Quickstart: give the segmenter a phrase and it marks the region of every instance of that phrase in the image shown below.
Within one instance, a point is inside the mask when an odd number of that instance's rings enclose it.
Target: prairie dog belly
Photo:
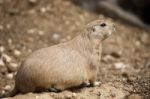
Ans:
[[[22,86],[30,86],[39,87],[48,88],[52,86],[59,85],[66,85],[63,87],[68,88],[72,86],[76,86],[81,84],[87,79],[86,76],[87,76],[86,71],[87,61],[81,54],[74,50],[68,49],[70,48],[66,48],[48,47],[50,48],[45,48],[37,51],[32,54],[24,61],[17,74],[16,84],[18,82],[19,85],[22,84]]]

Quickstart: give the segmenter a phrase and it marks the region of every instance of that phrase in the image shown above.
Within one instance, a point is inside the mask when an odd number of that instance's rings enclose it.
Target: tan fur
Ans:
[[[114,27],[112,23],[108,21],[109,22],[105,21],[102,23],[106,23],[106,27],[102,27],[99,25],[103,22],[99,20],[92,22],[86,26],[84,30],[82,31],[80,35],[69,41],[65,43],[60,43],[60,44],[45,48],[35,51],[24,60],[17,73],[15,81],[16,83],[14,88],[22,93],[24,93],[37,91],[40,89],[46,89],[53,88],[61,90],[81,85],[81,84],[89,82],[90,84],[94,84],[98,70],[98,66],[100,65],[101,49],[101,42],[109,36],[108,32],[112,32],[114,31]],[[96,26],[100,26],[95,28],[99,30],[93,30],[92,29]]]

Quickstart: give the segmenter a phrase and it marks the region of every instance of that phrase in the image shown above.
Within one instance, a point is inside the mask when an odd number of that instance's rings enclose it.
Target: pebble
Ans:
[[[71,99],[72,97],[72,95],[68,94],[69,95],[65,95],[64,98],[67,99]]]
[[[47,11],[46,8],[42,7],[41,9],[40,7],[40,12],[43,13],[45,13]]]
[[[3,58],[5,62],[10,63],[12,60],[12,58],[6,54],[3,54],[2,57]]]
[[[123,63],[121,62],[117,62],[119,63],[115,63],[114,65],[116,69],[123,69],[127,66]]]
[[[7,74],[7,68],[5,67],[1,67],[0,69],[0,73],[3,75]]]
[[[0,57],[0,66],[4,66],[5,65],[2,59]]]
[[[53,41],[59,41],[60,37],[60,34],[58,33],[53,33],[52,38]]]
[[[11,72],[16,72],[18,67],[18,64],[14,63],[10,63],[8,66],[8,70]]]
[[[14,52],[15,57],[16,56],[20,56],[21,54],[21,52],[19,50],[15,49]]]
[[[3,46],[0,46],[0,52],[3,53],[5,49]]]
[[[8,40],[8,44],[11,45],[12,43],[12,39],[10,37]]]
[[[72,93],[72,96],[75,97],[78,95],[76,93]]]
[[[67,40],[71,40],[71,36],[69,34],[66,38]]]
[[[107,62],[109,62],[114,60],[114,57],[111,55],[105,55],[102,59],[102,61]]]
[[[8,23],[6,26],[7,29],[10,29],[11,27],[10,23],[9,25]]]
[[[119,52],[112,52],[111,55],[112,56],[116,58],[120,58],[122,55],[122,51],[117,51]]]
[[[29,3],[33,4],[37,3],[37,0],[28,0]]]
[[[3,25],[0,25],[0,30],[3,30],[4,29]]]
[[[5,91],[7,91],[11,90],[11,86],[10,85],[6,85],[4,88]]]
[[[8,73],[6,76],[6,78],[11,80],[11,78],[12,80],[14,76],[13,73]]]
[[[140,41],[136,41],[135,44],[136,46],[140,46],[141,45]]]
[[[38,33],[40,36],[44,35],[44,32],[42,31],[38,31]]]
[[[26,32],[29,34],[34,34],[36,31],[36,29],[34,28],[30,29]]]

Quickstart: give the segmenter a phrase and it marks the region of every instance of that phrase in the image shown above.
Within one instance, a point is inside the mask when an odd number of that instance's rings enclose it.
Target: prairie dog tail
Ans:
[[[8,92],[0,96],[0,99],[8,97],[10,97],[14,96],[19,92],[17,88],[16,87],[10,92]]]

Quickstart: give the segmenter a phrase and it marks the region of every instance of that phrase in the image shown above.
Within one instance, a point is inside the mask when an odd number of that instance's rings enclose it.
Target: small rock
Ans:
[[[16,72],[18,67],[18,64],[14,63],[10,63],[8,66],[8,70],[11,72]]]
[[[123,63],[121,62],[117,62],[119,63],[115,63],[114,65],[116,69],[123,69],[127,66]]]
[[[36,29],[34,28],[30,29],[26,32],[29,34],[34,34],[36,31]]]
[[[96,81],[95,83],[94,81],[94,86],[100,86],[101,82],[100,81]]]
[[[71,40],[71,36],[69,34],[66,38],[67,40]]]
[[[36,95],[35,97],[36,99],[40,99],[40,97]]]
[[[65,42],[68,40],[64,38],[63,39],[62,38],[60,42],[64,43]]]
[[[72,96],[75,97],[78,95],[76,93],[72,93]]]
[[[72,95],[68,94],[69,95],[65,95],[64,98],[67,99],[71,99],[72,97]]]
[[[11,45],[12,43],[12,39],[10,37],[8,40],[8,44]]]
[[[10,23],[9,25],[8,23],[6,26],[7,29],[10,29],[11,27]]]
[[[5,62],[10,63],[12,60],[12,58],[6,54],[3,54],[2,57],[4,61]]]
[[[8,73],[6,76],[7,79],[13,79],[14,76],[13,73]]]
[[[136,41],[135,44],[136,46],[140,46],[141,45],[140,41]]]
[[[1,67],[0,69],[0,73],[3,75],[7,74],[7,72],[8,72],[6,67]]]
[[[5,91],[3,90],[0,92],[3,94],[5,94]]]
[[[3,30],[4,29],[3,25],[0,25],[0,30]]]
[[[20,56],[21,54],[21,52],[19,50],[15,49],[14,52],[15,57],[16,56]]]
[[[47,11],[46,8],[42,7],[40,10],[41,13],[45,13]]]
[[[37,2],[37,0],[29,0],[27,1],[31,4],[36,4]]]
[[[128,95],[128,99],[143,99],[143,97],[137,94],[133,94],[129,96]]]
[[[28,13],[33,15],[34,13],[35,15],[36,11],[32,9],[33,10],[29,10]]]
[[[3,53],[5,49],[3,46],[0,46],[0,52]]]
[[[119,52],[112,52],[111,55],[112,56],[116,58],[120,58],[122,55],[122,51],[117,51]]]
[[[38,33],[40,36],[44,35],[44,32],[42,31],[38,31]]]
[[[2,59],[0,57],[0,66],[4,66],[5,65]]]
[[[6,85],[4,88],[5,91],[10,91],[11,90],[11,86],[10,85]]]
[[[107,62],[113,61],[114,59],[115,58],[110,55],[105,55],[102,59],[102,61]]]
[[[12,16],[20,13],[19,9],[17,9],[11,8],[13,9],[9,9],[8,11],[11,16],[12,14]],[[5,28],[10,29],[11,27],[11,25],[9,24],[5,26],[7,27]]]
[[[53,33],[52,38],[53,41],[59,41],[60,37],[60,34],[58,33]]]

